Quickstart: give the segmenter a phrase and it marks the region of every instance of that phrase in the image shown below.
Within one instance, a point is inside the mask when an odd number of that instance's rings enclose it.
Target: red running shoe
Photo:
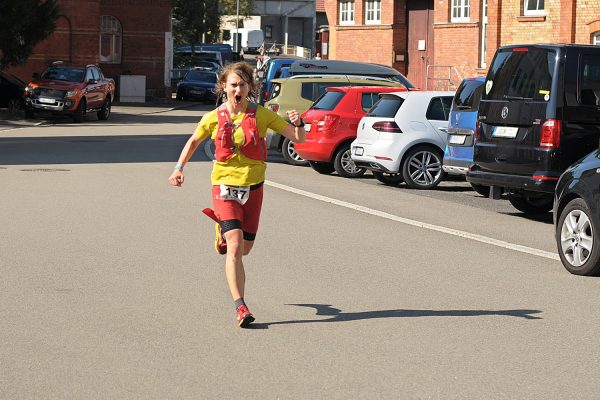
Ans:
[[[237,308],[236,315],[238,323],[241,328],[245,328],[249,326],[255,319],[253,315],[250,313],[246,305],[242,304]]]
[[[216,230],[215,242],[215,248],[218,254],[223,255],[227,254],[227,245],[224,237],[222,234],[220,224],[218,219],[216,215],[213,210],[209,208],[206,208],[201,211],[216,223],[215,232]]]

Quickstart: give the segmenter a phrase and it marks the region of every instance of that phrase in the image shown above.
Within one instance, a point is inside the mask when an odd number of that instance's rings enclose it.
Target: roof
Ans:
[[[397,86],[343,86],[341,87],[327,87],[325,91],[331,91],[350,92],[354,91],[375,92],[392,92],[405,91],[409,90],[405,88],[401,88]]]

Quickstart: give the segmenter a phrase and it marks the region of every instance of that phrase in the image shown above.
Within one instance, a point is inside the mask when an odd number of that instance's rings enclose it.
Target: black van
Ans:
[[[588,45],[542,44],[538,45],[518,45],[499,47],[487,75],[479,110],[473,164],[467,174],[467,180],[473,184],[490,186],[490,198],[500,199],[502,193],[506,193],[511,204],[520,211],[527,213],[541,213],[549,211],[552,207],[554,190],[561,173],[576,161],[597,147],[600,134],[600,47]]]

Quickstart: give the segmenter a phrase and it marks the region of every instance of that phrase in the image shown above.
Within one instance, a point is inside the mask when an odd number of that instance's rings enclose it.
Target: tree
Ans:
[[[56,21],[59,15],[58,0],[0,0],[0,71],[9,66],[25,63],[37,44],[51,35],[56,27]]]
[[[203,39],[207,42],[213,42],[219,40],[220,20],[221,15],[236,15],[237,0],[174,0],[173,17],[173,28],[174,40],[176,44],[188,44],[192,45],[202,43]],[[252,9],[252,0],[239,0],[239,11],[240,19],[249,15]]]

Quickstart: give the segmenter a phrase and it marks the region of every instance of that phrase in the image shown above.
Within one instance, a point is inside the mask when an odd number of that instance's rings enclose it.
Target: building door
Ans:
[[[428,86],[426,81],[427,65],[433,65],[433,58],[434,54],[433,43],[433,24],[434,0],[407,0],[407,10],[408,32],[407,39],[408,61],[408,72],[407,77],[411,83],[417,87],[424,89]],[[431,80],[429,86],[431,87]]]

